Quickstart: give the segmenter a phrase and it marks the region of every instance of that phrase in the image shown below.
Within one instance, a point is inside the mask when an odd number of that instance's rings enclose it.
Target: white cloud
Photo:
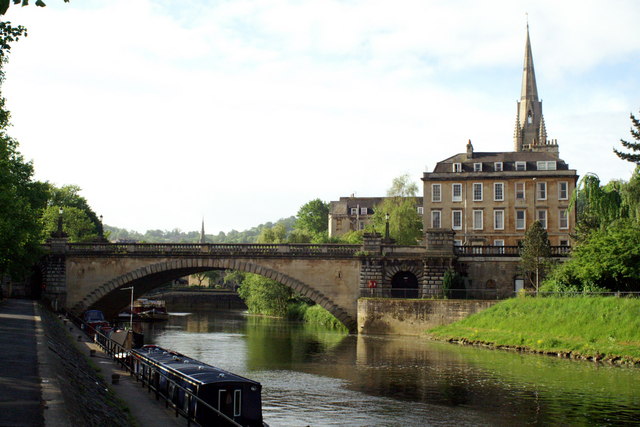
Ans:
[[[581,173],[594,170],[604,179],[628,177],[631,167],[612,156],[611,147],[628,133],[628,112],[637,110],[640,87],[635,80],[640,47],[634,32],[640,6],[632,1],[607,2],[495,1],[490,2],[360,1],[202,1],[164,2],[112,0],[108,2],[86,1],[10,10],[12,22],[28,24],[30,36],[14,46],[4,88],[23,153],[34,160],[38,178],[81,185],[87,198],[108,224],[133,229],[197,229],[203,215],[209,231],[240,229],[294,214],[300,205],[313,198],[334,199],[354,192],[361,196],[383,194],[394,176],[408,172],[418,181],[424,169],[462,149],[469,138],[478,151],[510,150],[524,46],[525,12],[529,12],[536,70],[550,136],[559,139],[562,156]]]

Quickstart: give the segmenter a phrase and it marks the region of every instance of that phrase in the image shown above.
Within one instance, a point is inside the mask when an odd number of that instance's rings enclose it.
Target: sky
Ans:
[[[640,111],[640,2],[633,0],[590,1],[354,0],[180,0],[47,0],[47,8],[12,6],[4,19],[27,26],[29,35],[13,45],[2,90],[13,118],[9,133],[19,141],[22,154],[34,164],[36,179],[61,185],[75,184],[106,225],[143,232],[149,229],[196,231],[204,218],[207,234],[245,229],[296,214],[301,205],[313,199],[334,200],[353,194],[361,197],[385,195],[394,177],[407,174],[421,187],[420,177],[441,160],[463,151],[469,138],[477,151],[512,151],[517,102],[519,98],[528,18],[536,75],[548,136],[559,141],[560,155],[580,176],[595,172],[603,182],[631,177],[633,165],[616,157],[612,151],[621,138],[631,139],[629,114]]]

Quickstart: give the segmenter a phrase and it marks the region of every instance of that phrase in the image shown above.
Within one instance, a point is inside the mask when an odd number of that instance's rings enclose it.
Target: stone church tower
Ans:
[[[514,149],[516,152],[531,151],[544,151],[558,153],[558,146],[556,140],[547,140],[547,134],[542,111],[542,102],[538,99],[538,94],[534,68],[529,33],[529,28],[527,23],[527,31],[521,93],[521,97],[517,104],[517,113],[515,130],[514,135]]]

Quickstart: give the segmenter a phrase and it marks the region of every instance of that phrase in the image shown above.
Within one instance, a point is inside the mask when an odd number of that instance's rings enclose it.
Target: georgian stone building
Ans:
[[[340,236],[355,230],[364,230],[367,225],[371,222],[376,206],[383,202],[386,197],[342,197],[337,201],[331,201],[329,208],[329,237],[335,237]],[[416,211],[422,216],[423,205],[423,201],[421,197],[415,197]],[[384,230],[378,230],[380,233]]]
[[[457,245],[494,246],[507,246],[516,245],[522,240],[527,229],[537,219],[547,231],[551,245],[570,245],[570,236],[575,226],[575,218],[568,210],[570,197],[576,185],[578,175],[564,160],[560,159],[557,141],[548,139],[537,88],[528,29],[527,29],[521,97],[517,105],[516,125],[514,135],[514,151],[502,152],[476,152],[470,140],[464,152],[438,162],[432,172],[425,172],[422,179],[424,184],[424,229],[449,229],[455,232],[454,241]]]

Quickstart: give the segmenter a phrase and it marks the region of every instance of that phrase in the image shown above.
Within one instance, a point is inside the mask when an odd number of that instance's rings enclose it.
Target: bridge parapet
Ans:
[[[109,243],[67,243],[64,253],[71,255],[98,256],[156,256],[160,255],[173,256],[199,256],[203,255],[233,257],[292,257],[337,258],[353,257],[361,249],[361,245],[323,244],[183,244],[133,243],[129,244]],[[45,249],[54,249],[49,245],[45,245]]]

